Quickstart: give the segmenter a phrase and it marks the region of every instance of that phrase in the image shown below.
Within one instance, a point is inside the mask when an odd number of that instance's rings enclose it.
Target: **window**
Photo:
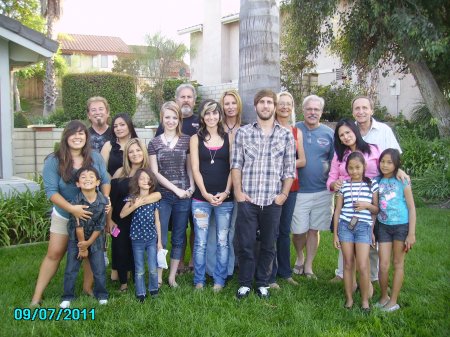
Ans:
[[[108,55],[101,55],[101,68],[108,68]]]
[[[70,67],[71,65],[71,55],[62,55],[62,56],[65,61],[67,66]]]

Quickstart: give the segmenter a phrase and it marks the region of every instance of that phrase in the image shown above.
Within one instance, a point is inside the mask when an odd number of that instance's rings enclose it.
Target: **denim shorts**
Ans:
[[[386,225],[382,223],[378,222],[377,241],[382,243],[385,242],[401,241],[405,241],[409,231],[409,224],[391,225]]]
[[[339,218],[338,231],[339,242],[365,243],[372,245],[372,231],[371,224],[360,220],[357,224],[353,230],[348,229],[349,222]]]

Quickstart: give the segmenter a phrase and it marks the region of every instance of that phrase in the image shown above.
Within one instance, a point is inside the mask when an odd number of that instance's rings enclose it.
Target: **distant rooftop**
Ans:
[[[89,54],[113,54],[117,55],[130,54],[129,46],[119,37],[73,34],[65,34],[67,38],[59,39],[61,46],[62,54],[78,53]]]

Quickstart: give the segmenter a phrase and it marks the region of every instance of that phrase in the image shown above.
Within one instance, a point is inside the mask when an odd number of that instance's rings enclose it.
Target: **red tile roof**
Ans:
[[[85,54],[110,54],[121,55],[130,53],[128,46],[120,37],[88,35],[74,34],[65,34],[68,38],[58,39],[61,45],[62,54],[78,53]]]

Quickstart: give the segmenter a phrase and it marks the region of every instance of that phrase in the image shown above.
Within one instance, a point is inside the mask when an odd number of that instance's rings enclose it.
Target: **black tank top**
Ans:
[[[205,146],[203,141],[199,139],[198,145],[199,149],[199,168],[207,192],[214,195],[217,193],[224,192],[226,188],[228,178],[230,171],[230,150],[228,134],[225,134],[223,146],[216,150],[210,150]],[[197,186],[192,198],[199,200],[205,201],[198,187]],[[233,201],[233,193],[230,193],[230,196],[223,201]]]

